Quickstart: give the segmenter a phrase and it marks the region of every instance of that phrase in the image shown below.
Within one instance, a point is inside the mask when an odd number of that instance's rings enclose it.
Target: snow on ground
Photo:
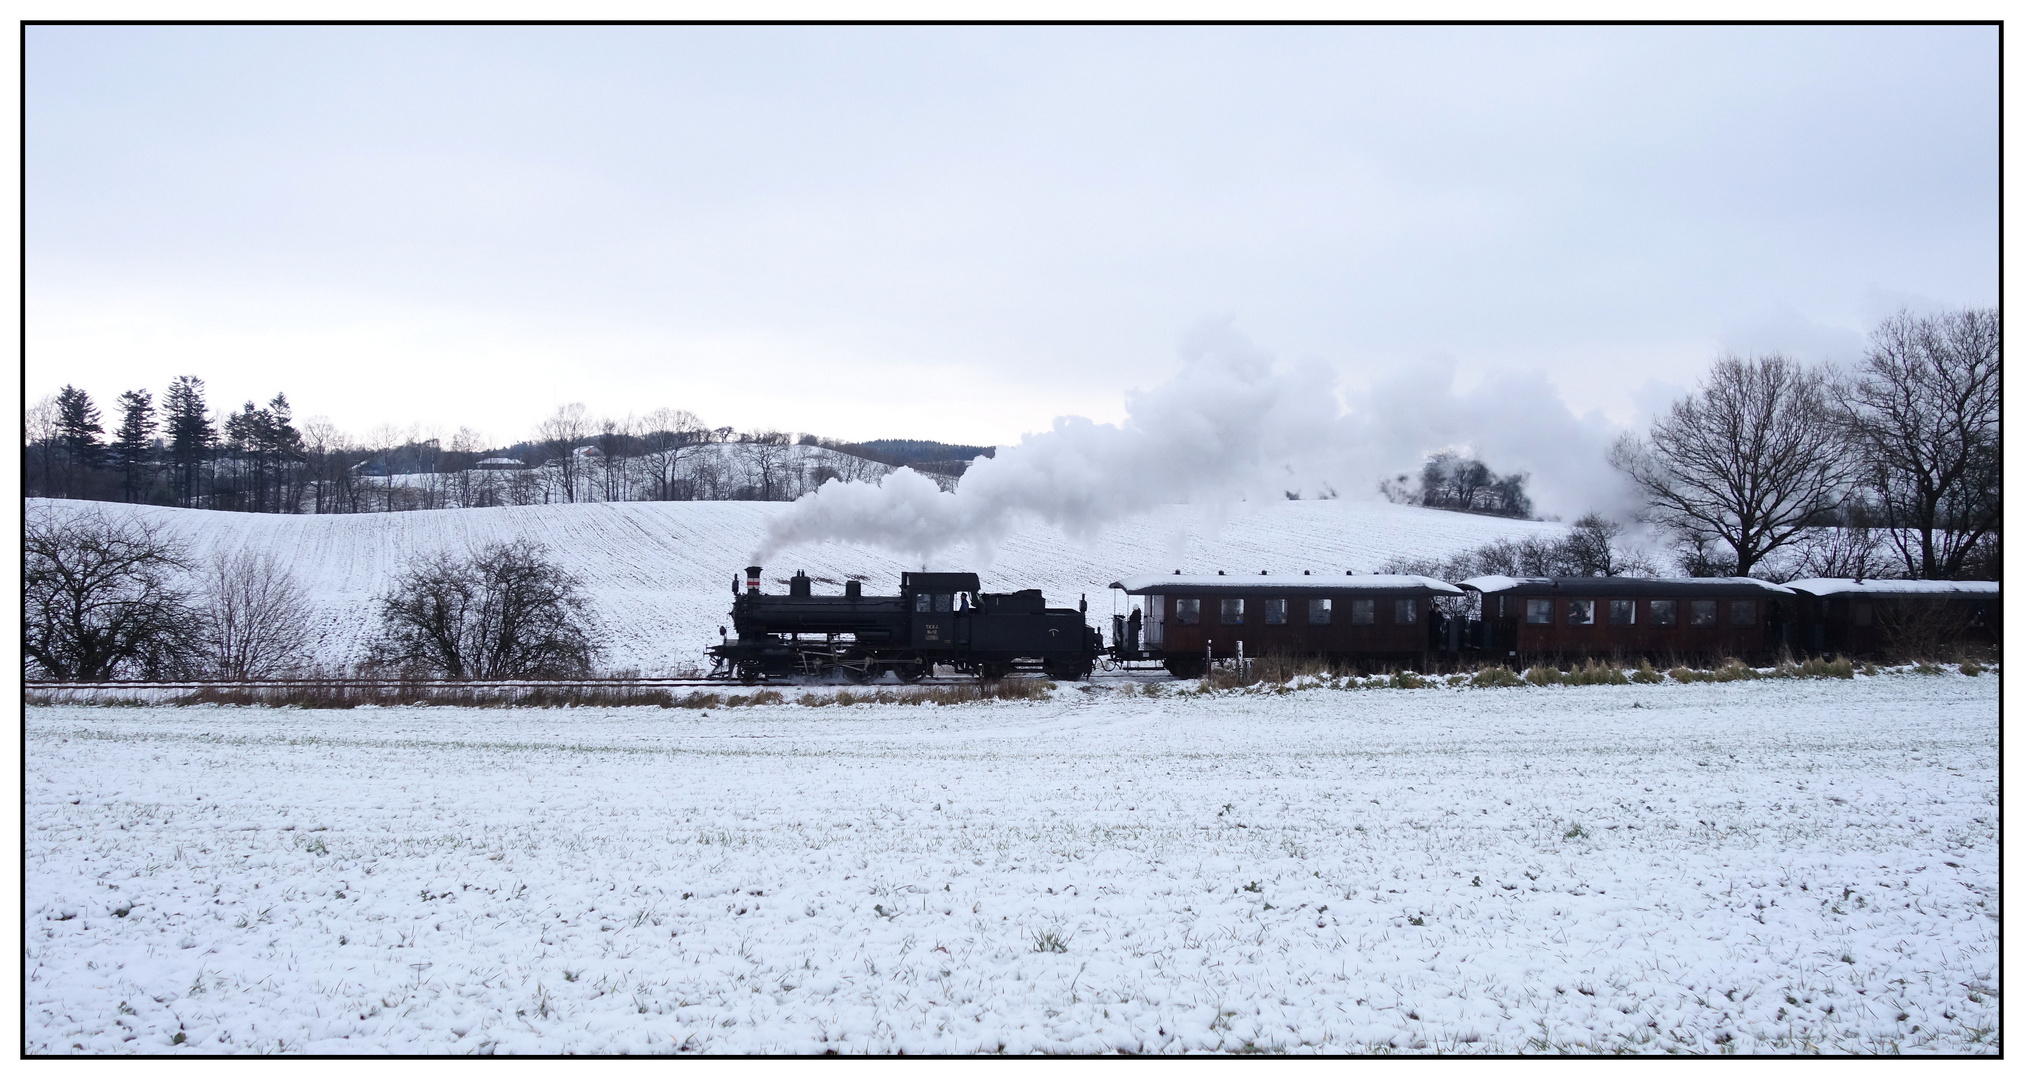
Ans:
[[[1063,687],[1051,701],[976,705],[587,710],[40,708],[26,712],[26,1014],[28,1052],[1171,1052],[1192,1051],[1998,1051],[1997,679],[1887,674],[1872,679],[1617,687],[1375,690],[1175,698]]]
[[[402,566],[419,556],[524,536],[548,545],[567,568],[582,578],[605,627],[603,667],[663,675],[708,665],[704,653],[728,618],[730,583],[759,544],[767,523],[789,503],[719,502],[581,504],[322,516],[250,514],[29,499],[30,509],[89,510],[151,519],[188,542],[198,560],[246,549],[272,551],[312,594],[318,656],[327,665],[360,659],[375,615],[373,600]],[[1052,604],[1071,606],[1085,594],[1097,619],[1110,614],[1108,583],[1133,573],[1184,570],[1370,572],[1393,556],[1443,556],[1502,538],[1563,531],[1564,526],[1381,504],[1336,501],[1285,501],[1241,506],[1222,519],[1183,505],[1126,520],[1089,545],[1075,544],[1053,528],[1037,525],[1018,530],[988,555],[960,548],[936,560],[933,569],[978,570],[988,591],[1041,587]],[[789,551],[767,568],[770,590],[798,568],[828,582],[821,590],[840,592],[845,575],[867,575],[867,592],[896,593],[900,574],[919,565],[885,551],[825,543]]]

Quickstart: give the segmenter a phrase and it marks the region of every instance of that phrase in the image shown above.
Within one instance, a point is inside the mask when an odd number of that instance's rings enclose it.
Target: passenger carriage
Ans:
[[[1111,587],[1136,601],[1137,633],[1133,632],[1130,614],[1113,618],[1114,656],[1121,660],[1157,661],[1178,677],[1201,676],[1209,660],[1275,654],[1324,658],[1368,668],[1396,666],[1427,670],[1431,651],[1439,645],[1445,622],[1432,602],[1438,597],[1462,597],[1462,590],[1451,584],[1419,575],[1271,575],[1186,575],[1177,571],[1170,575],[1139,575],[1112,582]]]
[[[1480,595],[1481,611],[1470,642],[1482,656],[1517,663],[1577,661],[1588,658],[1648,657],[1663,661],[1709,661],[1732,656],[1754,662],[1770,662],[1782,648],[1794,647],[1793,624],[1800,617],[1801,597],[1792,587],[1747,577],[1650,579],[1618,577],[1521,578],[1493,575],[1465,579],[1460,586]]]

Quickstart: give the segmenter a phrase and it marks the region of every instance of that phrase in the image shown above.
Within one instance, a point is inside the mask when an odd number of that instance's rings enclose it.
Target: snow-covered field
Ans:
[[[1997,679],[1889,674],[1848,680],[1567,688],[1376,690],[1175,698],[1064,688],[1051,701],[946,707],[533,710],[30,709],[26,715],[26,1046],[29,1052],[699,1052],[1664,1051],[1998,1051]]]
[[[708,665],[704,650],[717,642],[717,627],[728,619],[730,582],[760,544],[768,522],[790,504],[718,502],[579,504],[333,516],[281,516],[29,499],[29,508],[68,513],[82,509],[147,518],[188,542],[197,560],[247,549],[272,551],[309,592],[315,614],[317,657],[335,666],[360,658],[375,615],[373,600],[402,566],[416,557],[522,536],[547,544],[566,567],[582,579],[604,626],[602,667],[662,675]],[[1042,587],[1051,603],[1071,606],[1085,593],[1097,618],[1110,614],[1107,584],[1129,574],[1173,570],[1369,572],[1394,556],[1441,556],[1507,537],[1563,532],[1563,526],[1377,503],[1283,501],[1238,507],[1227,520],[1182,505],[1125,520],[1089,545],[1073,543],[1054,528],[1037,525],[1018,530],[989,554],[957,548],[936,560],[933,569],[978,570],[987,590]],[[845,575],[868,575],[868,593],[896,593],[901,572],[920,567],[892,553],[840,544],[821,544],[782,553],[766,570],[772,590],[797,568],[828,582],[820,588],[840,593]]]

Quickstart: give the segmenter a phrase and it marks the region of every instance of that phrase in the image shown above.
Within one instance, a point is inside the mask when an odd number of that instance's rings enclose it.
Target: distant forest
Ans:
[[[72,385],[30,407],[25,415],[24,490],[29,497],[88,499],[265,513],[355,513],[566,502],[729,500],[787,501],[834,479],[873,479],[903,465],[951,487],[975,456],[992,457],[994,448],[909,439],[886,439],[855,443],[804,434],[712,428],[687,410],[665,409],[623,418],[593,416],[581,403],[561,406],[527,440],[491,446],[467,428],[445,437],[383,427],[361,440],[319,416],[299,423],[285,393],[224,412],[212,410],[202,378],[187,375],[174,378],[158,401],[147,389],[123,392],[108,412]]]

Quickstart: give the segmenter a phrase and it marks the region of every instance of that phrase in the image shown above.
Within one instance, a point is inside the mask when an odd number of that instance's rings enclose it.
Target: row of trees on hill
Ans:
[[[196,677],[251,681],[314,670],[312,607],[302,587],[270,553],[239,553],[199,563],[187,547],[148,521],[96,512],[37,508],[29,513],[24,531],[24,657],[29,677],[59,681]],[[377,601],[378,624],[361,667],[371,673],[456,678],[566,678],[588,674],[597,657],[596,626],[583,586],[535,544],[510,540],[460,556],[446,553],[418,559],[400,572]]]
[[[1999,578],[2001,570],[2000,314],[1991,308],[1921,316],[1900,312],[1873,329],[1864,355],[1851,371],[1805,365],[1781,355],[1719,357],[1694,392],[1676,402],[1642,434],[1625,434],[1611,449],[1610,460],[1644,499],[1640,519],[1665,537],[1679,571],[1693,576]],[[1457,580],[1481,574],[1524,576],[1602,576],[1659,572],[1660,557],[1619,545],[1622,525],[1591,512],[1559,539],[1505,540],[1449,558],[1403,557],[1385,569]],[[1447,451],[1429,456],[1418,479],[1403,474],[1379,486],[1394,501],[1475,512],[1529,516],[1523,473],[1499,476],[1480,460]]]
[[[467,428],[447,437],[388,427],[356,439],[320,416],[298,423],[286,394],[215,415],[207,403],[203,379],[184,375],[172,380],[159,403],[146,388],[122,393],[108,418],[84,391],[71,385],[27,410],[23,489],[31,496],[131,502],[256,512],[325,514],[567,502],[706,500],[792,500],[830,479],[869,479],[903,463],[952,481],[971,458],[990,449],[904,441],[865,445],[767,431],[742,433],[727,427],[710,428],[687,410],[659,409],[642,416],[596,417],[580,403],[565,404],[540,423],[530,439],[497,447]]]
[[[1626,434],[1609,456],[1644,498],[1646,518],[1671,538],[1682,566],[1695,574],[1759,574],[1771,570],[1774,555],[1824,576],[1903,576],[1946,579],[2000,577],[2001,483],[2000,400],[2001,314],[1993,309],[1971,309],[1927,316],[1901,312],[1874,328],[1862,360],[1850,371],[1808,366],[1779,355],[1719,358],[1695,392],[1679,400],[1642,435]]]

